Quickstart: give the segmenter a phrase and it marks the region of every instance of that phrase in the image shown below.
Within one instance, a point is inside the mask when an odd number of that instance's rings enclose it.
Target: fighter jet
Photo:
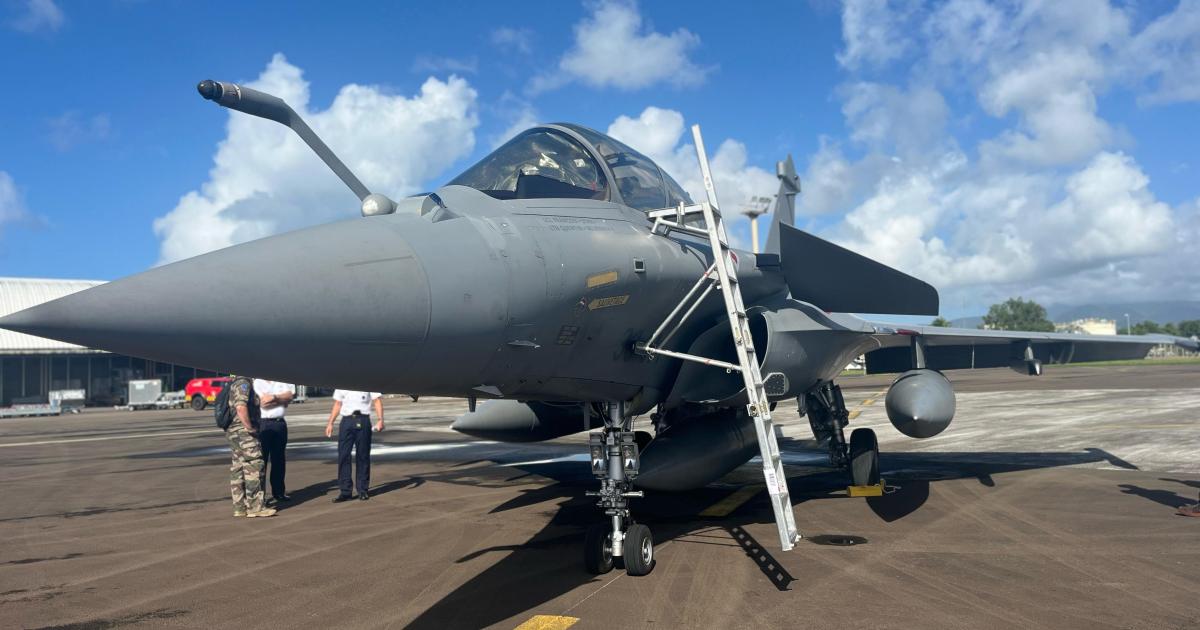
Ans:
[[[706,170],[711,199],[697,205],[669,173],[630,146],[587,127],[566,123],[538,125],[519,134],[436,191],[395,201],[367,189],[285,102],[238,84],[204,81],[198,90],[208,101],[290,126],[360,199],[362,216],[233,246],[108,283],[0,319],[0,327],[100,349],[212,370],[353,389],[466,398],[471,410],[452,425],[466,435],[511,442],[545,440],[594,429],[588,449],[606,519],[588,530],[583,553],[588,570],[602,574],[620,560],[630,575],[648,574],[655,564],[650,529],[634,520],[630,498],[706,485],[765,451],[755,427],[768,410],[755,407],[738,357],[753,356],[769,405],[796,404],[836,464],[858,488],[879,483],[877,438],[870,428],[857,428],[847,440],[848,411],[835,381],[848,362],[865,353],[868,373],[899,373],[886,396],[886,412],[897,430],[913,438],[929,438],[948,428],[955,411],[953,388],[941,369],[1007,367],[1036,376],[1045,364],[1142,357],[1155,345],[1166,343],[1196,349],[1196,341],[1158,335],[1093,337],[1081,335],[905,326],[863,320],[851,313],[938,314],[938,292],[924,282],[793,227],[794,203],[801,186],[790,157],[778,166],[780,185],[766,253],[727,250],[712,230],[719,208]],[[257,278],[261,269],[287,270],[291,283],[262,285]],[[648,414],[655,432],[633,432],[630,419]],[[731,311],[730,292],[745,305]],[[781,522],[781,544],[791,546]]]

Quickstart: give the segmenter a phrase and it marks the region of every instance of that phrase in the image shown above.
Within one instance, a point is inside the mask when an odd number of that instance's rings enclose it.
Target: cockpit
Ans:
[[[691,203],[690,197],[674,180],[651,160],[624,144],[606,135],[578,125],[563,123],[532,128],[516,136],[452,180],[448,184],[468,186],[500,200],[565,198],[611,201],[645,211]]]

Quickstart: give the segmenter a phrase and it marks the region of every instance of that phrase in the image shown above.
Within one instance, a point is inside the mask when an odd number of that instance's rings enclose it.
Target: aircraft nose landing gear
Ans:
[[[585,538],[585,566],[591,574],[605,574],[621,563],[630,576],[647,575],[655,565],[652,535],[648,527],[633,521],[628,499],[644,497],[644,492],[632,490],[632,481],[638,475],[639,461],[639,446],[629,420],[624,418],[624,403],[609,404],[604,430],[590,434],[589,450],[593,475],[602,482],[599,491],[589,491],[586,495],[600,498],[597,504],[610,519],[612,525],[597,524],[590,527]]]

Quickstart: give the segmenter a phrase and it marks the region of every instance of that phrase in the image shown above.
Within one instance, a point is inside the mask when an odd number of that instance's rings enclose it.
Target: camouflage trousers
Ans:
[[[264,509],[264,494],[262,482],[262,475],[264,468],[264,460],[260,443],[257,436],[248,432],[239,420],[235,419],[226,432],[232,455],[230,471],[230,488],[235,510],[244,510],[248,512],[254,512]]]

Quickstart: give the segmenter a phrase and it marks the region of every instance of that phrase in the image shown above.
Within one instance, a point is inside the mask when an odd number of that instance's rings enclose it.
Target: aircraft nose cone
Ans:
[[[414,360],[429,332],[430,296],[425,272],[392,216],[340,222],[239,245],[155,269],[71,295],[0,319],[0,327],[124,354],[195,367],[318,385],[358,387],[396,391],[397,368]]]

